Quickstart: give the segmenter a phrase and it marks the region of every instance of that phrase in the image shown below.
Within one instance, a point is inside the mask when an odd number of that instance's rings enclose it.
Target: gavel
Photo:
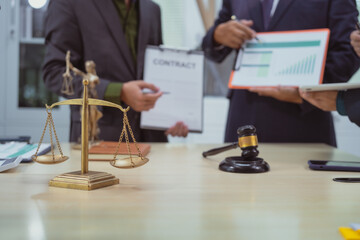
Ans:
[[[223,171],[241,173],[256,173],[267,172],[270,168],[267,162],[266,162],[261,158],[257,157],[259,153],[257,149],[258,145],[258,141],[256,132],[256,128],[252,125],[246,125],[241,127],[237,131],[238,137],[238,141],[226,146],[218,148],[212,149],[208,151],[202,153],[203,157],[215,155],[225,151],[239,147],[242,151],[241,156],[234,156],[225,158],[219,165],[219,169]]]
[[[246,125],[246,126],[239,127],[237,131],[238,137],[238,142],[235,142],[229,145],[223,147],[212,149],[208,151],[202,153],[203,157],[207,158],[206,157],[218,154],[225,151],[237,148],[238,146],[242,151],[242,156],[245,158],[251,157],[255,157],[258,155],[259,151],[257,150],[258,144],[258,142],[256,132],[256,128],[252,125]]]

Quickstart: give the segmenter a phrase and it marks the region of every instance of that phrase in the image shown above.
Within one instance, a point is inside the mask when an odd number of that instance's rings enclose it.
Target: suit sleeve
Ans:
[[[203,39],[202,46],[202,48],[204,52],[206,57],[214,61],[218,62],[222,62],[226,57],[233,49],[228,47],[223,47],[219,48],[219,45],[216,44],[214,40],[214,34],[215,30],[219,24],[226,22],[230,19],[232,14],[230,0],[224,0],[223,3],[222,7],[219,13],[218,19],[215,21],[214,26],[211,27]]]
[[[351,121],[356,124],[360,127],[360,89],[355,89],[357,90],[350,90],[346,91],[344,98],[345,108],[347,113],[350,120]]]
[[[327,58],[324,76],[324,82],[328,83],[343,82],[347,82],[358,69],[360,65],[360,60],[354,52],[350,43],[350,34],[355,29],[358,13],[355,1],[353,0],[333,0],[330,5],[329,12],[329,18],[330,38]]]
[[[63,74],[66,68],[65,56],[67,51],[71,50],[71,63],[77,68],[84,71],[83,46],[83,41],[75,13],[75,1],[67,0],[53,0],[49,2],[47,14],[45,20],[45,39],[46,49],[44,62],[42,70],[43,79],[48,89],[60,96],[71,98],[81,97],[82,89],[82,77],[78,76],[73,76],[74,96],[70,96],[66,95],[61,92],[63,81]],[[100,83],[97,87],[98,95],[100,99],[104,98],[105,91],[110,81],[106,79],[100,79]]]

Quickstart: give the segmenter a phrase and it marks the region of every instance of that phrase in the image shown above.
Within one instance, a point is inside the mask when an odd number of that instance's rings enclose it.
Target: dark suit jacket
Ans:
[[[61,96],[62,76],[65,70],[65,55],[67,50],[71,50],[71,61],[74,66],[84,71],[84,62],[92,59],[96,64],[96,70],[101,82],[96,88],[100,99],[104,98],[105,90],[110,82],[125,82],[143,78],[144,54],[147,45],[162,45],[161,19],[159,6],[149,0],[139,0],[139,23],[137,48],[137,65],[135,66],[121,26],[121,22],[114,4],[112,0],[53,0],[49,3],[47,16],[45,21],[46,37],[46,54],[43,69],[43,78],[47,87],[54,92]],[[122,113],[118,109],[102,107],[103,117],[99,120],[100,134],[100,139],[118,141],[122,127]],[[131,110],[128,114],[131,126],[137,141],[168,141],[163,131],[140,130],[140,113]],[[81,128],[79,107],[71,106],[71,141],[77,141],[80,135]],[[80,77],[74,77],[74,86],[76,94],[70,98],[79,98],[82,94],[82,82]]]
[[[353,90],[348,90],[345,94],[344,98],[345,108],[349,118],[352,122],[356,124],[360,127],[360,89],[357,89]]]
[[[257,128],[259,141],[266,142],[318,142],[325,143],[335,146],[336,142],[332,118],[331,114],[322,111],[312,106],[306,102],[300,105],[279,101],[269,97],[261,97],[245,90],[231,90],[229,94],[230,104],[225,136],[225,142],[236,141],[237,137],[236,129],[243,125],[252,124]],[[355,0],[280,0],[276,10],[271,20],[268,31],[302,30],[306,29],[327,28],[331,30],[330,40],[324,77],[324,82],[346,82],[359,67],[359,59],[352,50],[349,39],[350,33],[354,30],[358,12],[357,13]],[[203,40],[203,48],[207,57],[218,62],[222,61],[233,49],[227,48],[219,50],[214,48],[215,44],[213,38],[215,28],[221,23],[228,21],[233,14],[239,19],[249,19],[254,21],[253,29],[258,32],[264,31],[261,5],[260,0],[223,0],[223,5],[218,18]]]

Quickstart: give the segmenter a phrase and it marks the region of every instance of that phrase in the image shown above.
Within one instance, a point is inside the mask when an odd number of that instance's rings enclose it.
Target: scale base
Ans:
[[[266,172],[270,170],[270,168],[267,162],[266,162],[261,158],[255,158],[252,160],[245,160],[243,157],[239,156],[234,156],[232,157],[228,157],[223,160],[219,165],[219,169],[223,171],[237,173],[261,173]]]
[[[65,188],[83,190],[92,190],[113,185],[119,184],[119,179],[112,175],[108,173],[102,172],[90,171],[86,174],[82,174],[81,171],[74,171],[76,172],[65,173],[58,176],[53,179],[49,181],[49,186]]]

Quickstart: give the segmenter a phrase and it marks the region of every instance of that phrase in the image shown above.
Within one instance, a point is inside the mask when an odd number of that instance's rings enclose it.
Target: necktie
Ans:
[[[263,19],[265,30],[267,30],[270,22],[271,16],[271,11],[273,4],[274,0],[263,0],[262,2],[263,18]]]

